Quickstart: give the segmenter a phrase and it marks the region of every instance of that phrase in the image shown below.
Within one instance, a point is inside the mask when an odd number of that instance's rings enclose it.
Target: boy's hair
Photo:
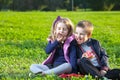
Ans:
[[[60,16],[60,19],[56,21],[57,20],[54,21],[51,32],[51,35],[50,35],[53,40],[55,40],[55,31],[58,23],[63,23],[67,26],[68,30],[68,34],[67,37],[71,36],[73,33],[73,24],[70,19],[66,18],[61,18]]]
[[[91,22],[86,20],[81,20],[83,21],[77,22],[79,23],[75,26],[78,27],[84,28],[87,34],[87,35],[91,36],[94,28],[92,23]]]

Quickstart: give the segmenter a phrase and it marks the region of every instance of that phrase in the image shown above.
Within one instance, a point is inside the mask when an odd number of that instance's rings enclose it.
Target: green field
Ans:
[[[28,76],[29,70],[29,66],[34,63],[41,63],[47,56],[44,51],[44,49],[47,43],[47,41],[46,39],[50,32],[52,23],[55,18],[59,15],[63,17],[67,17],[71,19],[75,25],[78,21],[83,20],[90,20],[94,25],[94,30],[93,35],[92,37],[99,40],[101,44],[106,50],[109,56],[109,61],[111,69],[112,68],[120,68],[120,12],[0,12],[0,79],[7,80],[11,79],[11,80],[15,79],[19,80],[20,79],[24,80],[30,79]],[[38,79],[43,79],[40,77],[38,77]],[[52,79],[52,77],[50,78],[49,76],[49,79]]]

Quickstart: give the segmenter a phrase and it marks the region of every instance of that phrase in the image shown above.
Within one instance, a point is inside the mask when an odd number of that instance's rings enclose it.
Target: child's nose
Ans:
[[[78,38],[82,38],[84,37],[80,34],[79,33]]]
[[[63,29],[61,29],[60,32],[63,33]]]
[[[81,38],[81,36],[82,35],[78,34],[78,38]]]

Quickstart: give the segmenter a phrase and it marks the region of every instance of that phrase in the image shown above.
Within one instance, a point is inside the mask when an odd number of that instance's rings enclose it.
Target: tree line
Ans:
[[[58,9],[66,9],[68,11],[72,11],[72,10],[76,11],[78,9],[82,9],[86,10],[89,9],[95,11],[107,11],[116,10],[120,10],[120,0],[0,0],[0,10],[6,10],[21,11],[35,10],[46,11],[56,11]]]

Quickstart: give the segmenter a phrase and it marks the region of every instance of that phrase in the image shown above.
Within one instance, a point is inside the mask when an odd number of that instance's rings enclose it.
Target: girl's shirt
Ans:
[[[45,51],[46,51],[47,54],[49,54],[53,51],[55,50],[54,60],[53,63],[53,67],[55,67],[66,62],[67,62],[64,57],[63,44],[62,44],[56,40],[55,41],[51,43],[50,41],[47,46]],[[69,54],[68,55],[70,59],[70,63],[72,66],[72,72],[75,73],[77,72],[77,63],[76,50],[76,43],[74,39],[70,44],[70,47],[68,48],[69,50],[68,49]]]
[[[64,57],[64,53],[63,48],[62,49],[63,44],[59,44],[56,49],[55,55],[54,58],[53,66],[55,67],[62,64],[63,63],[67,62]]]

